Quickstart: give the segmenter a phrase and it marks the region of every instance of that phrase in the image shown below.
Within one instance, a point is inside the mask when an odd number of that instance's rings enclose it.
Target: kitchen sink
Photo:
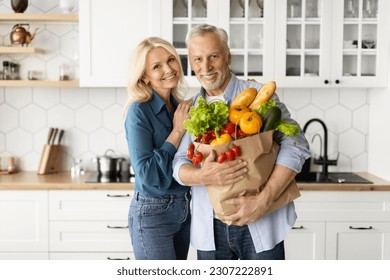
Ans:
[[[341,183],[348,184],[372,184],[372,182],[352,172],[329,172],[326,177],[320,172],[304,172],[297,174],[296,179],[295,177],[296,182],[307,183],[338,183],[343,184]]]

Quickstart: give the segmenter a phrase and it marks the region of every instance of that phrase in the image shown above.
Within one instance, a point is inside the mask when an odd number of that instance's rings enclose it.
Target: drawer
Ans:
[[[49,193],[49,220],[120,220],[127,220],[130,202],[133,196],[133,190],[60,190],[51,190]]]
[[[135,260],[134,254],[131,252],[96,252],[92,253],[76,252],[71,252],[69,253],[50,253],[50,260]]]
[[[74,221],[70,222],[60,221],[54,221],[50,223],[49,236],[50,236],[49,251],[52,252],[100,252],[115,252],[132,251],[131,240],[127,225],[127,220],[113,221],[108,220],[106,221]]]

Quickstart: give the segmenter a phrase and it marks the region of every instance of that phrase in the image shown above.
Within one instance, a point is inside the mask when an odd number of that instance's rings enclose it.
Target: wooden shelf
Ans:
[[[79,20],[79,15],[77,14],[39,14],[17,13],[9,14],[11,13],[1,13],[0,16],[0,22],[18,22],[20,23],[22,21],[35,22],[64,23],[68,22],[69,23],[77,23]]]
[[[2,47],[4,46],[0,47],[0,54],[40,54],[44,53],[44,50],[39,48],[31,47],[24,47],[20,46],[16,47]]]
[[[79,80],[59,81],[39,80],[0,80],[0,87],[79,87]]]

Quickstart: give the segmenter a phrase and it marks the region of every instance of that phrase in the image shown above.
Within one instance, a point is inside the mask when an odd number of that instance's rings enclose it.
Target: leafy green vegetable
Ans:
[[[290,123],[283,119],[281,119],[281,120],[274,130],[279,131],[289,137],[294,136],[292,137],[296,138],[299,132],[299,126],[294,124]],[[272,107],[277,106],[277,104],[275,100],[274,99],[270,99],[269,101],[261,105],[259,109],[257,111],[262,118],[264,119],[264,117],[267,111]]]
[[[202,97],[198,97],[198,102],[196,106],[191,106],[189,113],[190,119],[184,121],[183,124],[188,133],[195,136],[202,134],[208,130],[213,129],[223,129],[224,125],[228,122],[229,110],[227,105],[222,101],[218,101],[207,104],[206,100]]]
[[[284,134],[288,137],[294,136],[294,138],[296,138],[299,132],[299,126],[288,122],[283,119],[282,119],[278,125],[275,129],[275,130],[279,131]]]
[[[263,119],[265,115],[269,108],[274,107],[272,106],[277,106],[276,101],[274,99],[270,99],[270,100],[260,106],[260,107],[257,111],[258,115],[259,114]]]

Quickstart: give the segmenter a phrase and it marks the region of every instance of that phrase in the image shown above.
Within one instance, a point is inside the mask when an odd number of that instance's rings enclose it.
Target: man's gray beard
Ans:
[[[221,75],[221,79],[220,79],[215,82],[210,84],[208,82],[207,84],[201,81],[202,82],[200,82],[202,86],[206,91],[209,90],[217,90],[223,85],[226,78],[226,73],[224,73]]]

